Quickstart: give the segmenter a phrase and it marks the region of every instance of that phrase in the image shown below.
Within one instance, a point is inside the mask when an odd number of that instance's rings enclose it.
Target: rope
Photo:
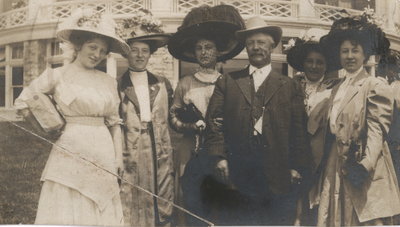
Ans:
[[[158,199],[163,201],[184,212],[196,218],[205,223],[209,226],[213,226],[215,225],[211,222],[195,214],[180,206],[149,191],[126,180],[126,179],[122,178],[118,175],[108,170],[103,168],[97,164],[91,161],[86,158],[76,154],[72,152],[60,145],[56,144],[40,135],[19,125],[12,121],[0,115],[0,118],[11,124],[16,127],[42,140],[59,148],[73,157],[76,158],[80,159],[94,166],[99,169],[116,177],[123,182],[131,186]]]

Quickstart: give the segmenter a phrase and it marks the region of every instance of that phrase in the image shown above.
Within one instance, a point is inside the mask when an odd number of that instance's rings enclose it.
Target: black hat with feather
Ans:
[[[205,5],[199,7],[193,8],[185,17],[182,24],[168,42],[168,51],[176,58],[185,61],[196,63],[197,61],[194,52],[194,46],[199,39],[205,39],[214,41],[219,52],[219,56],[217,57],[217,61],[224,61],[232,58],[240,53],[245,46],[237,40],[235,36],[235,32],[244,28],[244,22],[238,11],[234,7],[227,5],[220,5],[212,7]]]
[[[390,43],[385,34],[378,25],[373,15],[369,14],[368,12],[364,12],[363,14],[355,16],[344,17],[336,21],[332,24],[330,32],[325,36],[321,38],[320,42],[322,46],[326,51],[327,55],[328,63],[332,69],[338,69],[342,68],[340,61],[340,56],[339,52],[341,43],[346,40],[357,40],[363,48],[364,53],[367,58],[372,55],[378,55],[385,54],[389,49]]]

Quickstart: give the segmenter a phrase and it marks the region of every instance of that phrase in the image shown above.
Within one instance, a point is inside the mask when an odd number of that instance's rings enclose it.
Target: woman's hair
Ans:
[[[353,46],[357,46],[359,45],[362,47],[364,55],[365,55],[364,62],[365,63],[366,63],[373,52],[373,50],[371,42],[368,38],[368,37],[361,38],[360,36],[356,37],[349,36],[349,37],[342,39],[340,43],[339,48],[345,41],[349,41]],[[340,55],[340,49],[338,54]]]
[[[94,39],[99,38],[105,40],[108,45],[107,54],[110,52],[110,45],[112,41],[111,38],[98,34],[90,32],[85,31],[73,30],[70,35],[69,40],[73,45],[74,49],[73,57],[72,58],[71,62],[73,62],[76,60],[77,54],[77,53],[81,48],[83,44]]]
[[[307,48],[305,48],[304,55],[301,56],[304,56],[303,61],[303,66],[304,64],[304,63],[307,57],[311,52],[315,52],[321,54],[325,59],[326,62],[326,57],[325,53],[321,47],[320,45],[311,45]]]
[[[148,40],[132,40],[127,42],[129,46],[133,43],[136,42],[140,42],[144,43],[148,45],[150,50],[150,54],[152,54],[156,51],[158,50],[158,49],[155,44],[156,41]],[[127,54],[123,53],[120,54],[125,58],[128,58]]]

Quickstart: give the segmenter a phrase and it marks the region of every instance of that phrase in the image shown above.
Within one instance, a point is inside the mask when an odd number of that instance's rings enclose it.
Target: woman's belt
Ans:
[[[103,126],[105,125],[104,121],[104,117],[92,117],[74,116],[65,116],[65,119],[67,123],[72,123],[85,125],[94,126]]]

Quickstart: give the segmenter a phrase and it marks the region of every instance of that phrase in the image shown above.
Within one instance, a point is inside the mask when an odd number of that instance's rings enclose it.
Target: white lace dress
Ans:
[[[90,73],[80,73],[74,65],[69,65],[59,68],[46,70],[27,87],[23,91],[15,103],[17,109],[28,108],[24,101],[30,98],[34,91],[52,95],[67,123],[62,134],[53,147],[41,178],[44,182],[40,196],[35,224],[80,225],[97,225],[114,226],[123,225],[123,218],[117,178],[108,172],[115,172],[115,155],[112,137],[107,127],[118,124],[120,120],[118,113],[119,100],[116,80],[110,76],[100,71],[94,70]],[[98,167],[104,168],[106,171],[102,170]]]

